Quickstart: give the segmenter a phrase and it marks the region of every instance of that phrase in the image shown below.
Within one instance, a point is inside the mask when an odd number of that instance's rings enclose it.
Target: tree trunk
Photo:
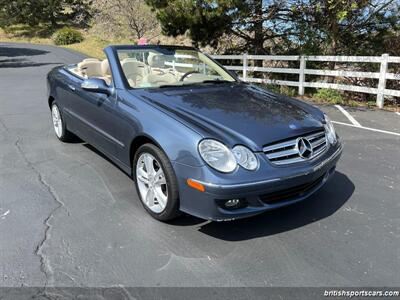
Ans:
[[[260,55],[264,54],[264,44],[263,21],[263,7],[262,5],[263,1],[261,0],[254,0],[253,3],[254,8],[253,6],[254,12],[253,10],[254,38],[252,48],[255,55]],[[263,65],[263,61],[261,60],[255,60],[254,62],[255,66],[260,67],[264,66]]]
[[[52,29],[53,28],[57,28],[57,21],[55,16],[53,15],[55,14],[51,14],[50,19]]]

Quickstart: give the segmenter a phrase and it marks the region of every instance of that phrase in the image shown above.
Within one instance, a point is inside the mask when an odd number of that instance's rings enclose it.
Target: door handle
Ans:
[[[77,90],[76,89],[73,85],[68,85],[69,89],[73,91]]]

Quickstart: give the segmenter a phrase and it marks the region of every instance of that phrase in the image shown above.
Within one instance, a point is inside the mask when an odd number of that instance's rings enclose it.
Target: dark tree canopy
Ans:
[[[288,24],[293,29],[292,36],[297,39],[300,51],[304,53],[322,53],[331,55],[348,54],[358,55],[380,53],[390,50],[385,48],[385,41],[393,36],[395,32],[399,30],[399,0],[354,0],[350,1],[346,0],[324,0],[326,1],[314,0],[307,1],[301,0],[288,1],[291,9],[288,15]]]
[[[207,45],[216,46],[220,38],[225,34],[230,34],[244,40],[243,49],[253,52],[261,53],[265,52],[264,47],[264,42],[272,39],[285,36],[287,29],[280,17],[285,13],[285,7],[283,2],[279,0],[266,1],[258,0],[247,1],[239,0],[199,0],[195,1],[175,0],[147,0],[147,3],[157,11],[157,16],[161,24],[164,34],[176,36],[187,32],[196,45]]]
[[[41,23],[49,23],[54,26],[56,26],[58,22],[64,22],[72,20],[79,16],[81,21],[86,21],[90,16],[89,10],[91,2],[90,0],[13,0],[0,0],[0,26],[3,27],[18,24],[27,24],[32,26]]]
[[[164,34],[175,36],[187,33],[195,44],[216,46],[220,38],[225,34],[244,40],[243,48],[250,52],[260,54],[271,51],[271,47],[275,47],[280,53],[292,51],[296,52],[325,54],[356,53],[371,53],[378,49],[382,50],[388,39],[399,30],[399,0],[263,0],[198,0],[194,1],[180,0],[147,0],[147,3],[155,9],[163,30]]]

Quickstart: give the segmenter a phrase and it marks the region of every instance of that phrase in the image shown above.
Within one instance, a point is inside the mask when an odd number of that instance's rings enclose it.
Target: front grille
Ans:
[[[326,150],[328,146],[324,129],[319,131],[314,132],[287,140],[269,145],[263,148],[263,152],[264,152],[271,163],[278,165],[284,165],[306,161],[314,158],[322,154]],[[312,150],[311,154],[307,157],[302,157],[299,151],[298,143],[300,138],[307,140],[311,146]]]
[[[321,183],[324,177],[325,176],[322,176],[317,179],[313,181],[287,189],[270,193],[266,194],[260,196],[260,199],[265,203],[269,204],[273,204],[278,202],[292,199],[297,198],[303,196]]]

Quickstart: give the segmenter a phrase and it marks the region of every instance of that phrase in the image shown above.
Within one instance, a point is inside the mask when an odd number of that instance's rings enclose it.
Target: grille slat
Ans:
[[[304,161],[304,159],[300,157],[296,157],[297,158],[282,159],[284,160],[275,161],[273,161],[271,162],[277,165],[282,165],[295,163]]]
[[[325,146],[323,147],[322,147],[315,152],[314,153],[314,157],[316,157],[321,154],[325,151],[327,147]]]
[[[266,152],[272,151],[280,148],[284,148],[291,147],[295,146],[296,140],[297,139],[295,139],[287,141],[283,142],[282,142],[278,144],[273,145],[263,148],[263,151]]]
[[[326,141],[325,137],[323,137],[319,139],[315,141],[314,141],[311,143],[314,149],[324,143],[326,143]]]
[[[325,132],[323,131],[320,132],[306,136],[308,140],[309,139],[311,141],[319,137],[325,136]]]
[[[296,163],[306,161],[314,158],[322,154],[326,149],[327,151],[328,146],[324,130],[319,131],[308,134],[296,137],[286,141],[280,142],[264,147],[263,150],[270,162],[276,165],[284,165]],[[311,145],[313,152],[311,156],[307,158],[301,157],[297,147],[297,142],[299,138],[303,138],[307,140]]]
[[[288,156],[295,155],[298,153],[294,148],[287,150],[280,151],[274,152],[273,152],[270,154],[269,154],[268,158],[272,160],[275,159]]]

